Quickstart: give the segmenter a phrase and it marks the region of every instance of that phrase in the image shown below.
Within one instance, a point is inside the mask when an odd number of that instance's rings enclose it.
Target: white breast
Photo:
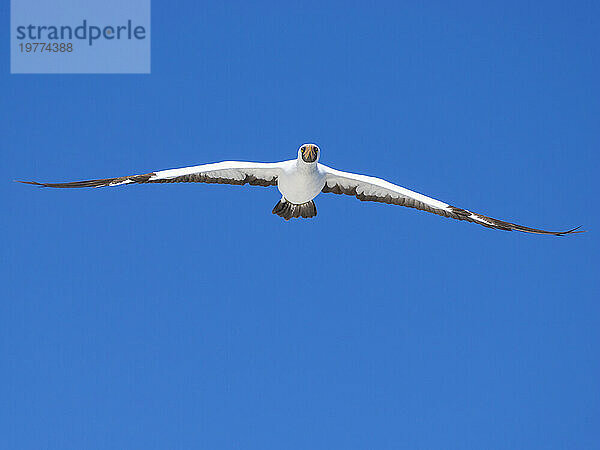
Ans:
[[[319,169],[318,164],[313,164],[309,166],[300,166],[294,161],[290,161],[291,164],[284,168],[284,173],[278,176],[278,188],[285,199],[294,204],[300,204],[308,202],[317,196],[321,191],[325,183],[325,173]]]

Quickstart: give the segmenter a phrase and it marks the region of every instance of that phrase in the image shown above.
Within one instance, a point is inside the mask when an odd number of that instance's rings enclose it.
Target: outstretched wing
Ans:
[[[47,187],[64,188],[102,187],[136,183],[167,183],[190,182],[213,183],[239,185],[248,184],[252,185],[267,186],[277,185],[277,178],[281,172],[280,163],[265,163],[225,161],[217,163],[166,170],[136,175],[112,178],[58,183],[42,183],[31,181],[19,181],[25,183]]]
[[[509,231],[515,230],[523,232],[561,236],[566,234],[580,232],[576,231],[579,227],[565,231],[549,231],[527,227],[512,223],[492,218],[450,205],[378,178],[335,170],[325,166],[319,165],[326,173],[326,182],[322,192],[351,195],[363,201],[371,201],[410,207],[447,217],[472,222],[491,228]]]

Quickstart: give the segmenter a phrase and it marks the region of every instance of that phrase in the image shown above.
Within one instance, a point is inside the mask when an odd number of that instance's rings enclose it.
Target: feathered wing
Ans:
[[[580,232],[576,230],[580,227],[565,231],[549,231],[527,227],[512,223],[492,218],[450,205],[378,178],[335,170],[326,166],[319,165],[326,173],[326,182],[322,192],[329,193],[352,195],[362,201],[371,201],[410,207],[459,220],[464,220],[482,225],[491,228],[509,231],[515,230],[523,232],[561,236],[566,234]]]
[[[252,185],[267,186],[277,185],[277,178],[281,172],[280,163],[264,163],[229,161],[182,168],[165,170],[143,174],[112,178],[58,183],[42,183],[31,181],[19,181],[25,183],[47,187],[64,188],[102,187],[136,183],[168,183],[189,182],[212,183],[240,185],[248,184]]]

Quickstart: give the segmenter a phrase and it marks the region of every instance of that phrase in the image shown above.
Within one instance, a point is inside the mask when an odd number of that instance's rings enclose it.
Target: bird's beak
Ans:
[[[305,154],[307,160],[312,161],[315,159],[316,159],[316,150],[315,146],[311,145],[307,146]]]

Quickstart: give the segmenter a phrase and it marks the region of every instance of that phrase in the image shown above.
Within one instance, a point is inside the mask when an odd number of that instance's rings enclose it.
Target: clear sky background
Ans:
[[[26,449],[191,448],[230,449],[436,449],[596,449],[600,438],[600,320],[598,191],[600,94],[600,7],[597,2],[392,2],[384,3],[286,2],[152,2],[152,75],[9,75],[8,5],[0,7],[2,50],[0,110],[1,179],[0,344],[0,447]],[[559,229],[582,225],[591,232],[560,238],[496,231],[406,208],[370,203],[330,194],[317,197],[318,218],[286,222],[270,213],[280,196],[275,188],[191,184],[135,186],[90,190],[49,190],[12,183],[13,178],[52,181],[109,177],[230,159],[268,161],[294,159],[299,145],[310,140],[321,146],[323,163],[337,168],[379,176],[461,207],[531,226]]]

